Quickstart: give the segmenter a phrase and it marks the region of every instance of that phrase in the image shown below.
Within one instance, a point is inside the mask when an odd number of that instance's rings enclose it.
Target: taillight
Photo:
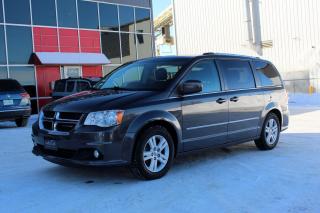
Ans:
[[[21,106],[25,106],[30,105],[30,95],[27,93],[21,93],[20,96],[21,96],[21,100],[20,104]]]

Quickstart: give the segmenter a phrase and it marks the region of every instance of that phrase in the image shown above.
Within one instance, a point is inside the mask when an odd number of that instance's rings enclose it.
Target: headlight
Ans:
[[[124,111],[120,110],[108,110],[106,111],[92,112],[88,114],[88,115],[84,123],[84,125],[91,126],[108,127],[115,126],[121,124],[123,117]]]

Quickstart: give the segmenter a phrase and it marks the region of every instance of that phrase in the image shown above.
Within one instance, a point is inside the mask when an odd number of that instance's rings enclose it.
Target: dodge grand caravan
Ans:
[[[129,165],[134,174],[145,179],[155,179],[164,176],[168,171],[175,157],[186,152],[212,147],[223,147],[254,140],[258,150],[271,150],[277,145],[280,132],[288,128],[288,98],[280,76],[273,64],[262,59],[244,56],[208,53],[201,56],[193,57],[165,57],[145,59],[125,64],[114,71],[98,82],[92,90],[79,93],[61,99],[49,104],[42,109],[38,120],[33,126],[32,137],[34,144],[33,153],[51,162],[62,165],[106,166]]]

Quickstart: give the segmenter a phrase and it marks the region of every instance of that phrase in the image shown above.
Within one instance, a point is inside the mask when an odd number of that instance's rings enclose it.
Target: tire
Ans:
[[[134,175],[139,178],[150,180],[158,179],[164,176],[169,170],[172,164],[174,156],[174,145],[173,140],[170,134],[167,129],[161,126],[154,126],[149,128],[144,131],[136,142],[137,144],[134,155],[133,164],[131,170]]]
[[[16,119],[15,122],[18,128],[19,127],[26,127],[28,123],[29,118],[18,118],[20,119]]]
[[[281,126],[280,123],[278,116],[273,113],[269,113],[266,118],[264,123],[263,126],[260,137],[259,139],[255,140],[255,143],[258,149],[263,150],[271,150],[275,148],[278,143],[279,139]]]

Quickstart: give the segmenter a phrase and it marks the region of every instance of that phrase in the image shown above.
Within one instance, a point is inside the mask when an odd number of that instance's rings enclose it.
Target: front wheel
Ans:
[[[174,145],[173,140],[170,134],[164,127],[160,126],[151,127],[144,132],[143,133],[136,143],[138,143],[135,153],[134,160],[134,164],[132,170],[134,175],[144,179],[151,180],[160,178],[164,176],[168,171],[171,166],[173,160],[174,152]]]
[[[262,131],[259,139],[255,140],[255,143],[258,149],[263,150],[270,150],[276,147],[277,144],[279,140],[280,132],[280,128],[281,128],[278,116],[273,113],[269,113],[271,114],[268,114],[264,123]]]

